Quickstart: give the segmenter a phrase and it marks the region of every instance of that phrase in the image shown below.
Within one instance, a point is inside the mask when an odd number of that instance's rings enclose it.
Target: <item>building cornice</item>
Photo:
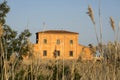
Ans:
[[[41,33],[46,33],[59,34],[78,34],[80,33],[70,31],[62,30],[44,30],[46,31],[41,31],[36,33],[36,34]]]

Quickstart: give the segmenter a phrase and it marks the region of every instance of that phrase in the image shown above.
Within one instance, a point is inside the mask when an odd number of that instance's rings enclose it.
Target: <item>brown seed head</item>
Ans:
[[[87,14],[89,14],[89,16],[91,19],[93,23],[94,24],[95,24],[93,11],[91,7],[92,6],[88,6],[88,10]]]
[[[111,26],[113,30],[114,32],[115,30],[115,26],[114,21],[112,17],[110,17],[110,20]]]

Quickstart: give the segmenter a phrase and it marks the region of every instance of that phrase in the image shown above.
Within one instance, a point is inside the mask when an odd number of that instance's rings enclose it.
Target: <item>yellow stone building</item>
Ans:
[[[82,59],[85,60],[87,59],[90,60],[92,59],[91,50],[89,49],[90,48],[79,44],[78,41],[78,39],[79,33],[69,31],[61,30],[46,30],[48,31],[44,31],[38,32],[36,34],[36,44],[34,44],[34,49],[35,53],[34,54],[35,56],[40,58],[41,59],[57,59],[55,58],[60,59],[77,59],[81,56]]]

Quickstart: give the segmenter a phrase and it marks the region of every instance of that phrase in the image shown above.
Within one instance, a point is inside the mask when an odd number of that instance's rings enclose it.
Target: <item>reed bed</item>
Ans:
[[[102,60],[95,60],[87,61],[77,60],[74,64],[74,74],[72,74],[73,72],[73,61],[71,60],[65,60],[64,63],[64,80],[72,80],[70,79],[77,80],[114,80],[114,76],[115,78],[115,80],[119,80],[120,78],[120,47],[120,43],[117,43],[118,49],[117,57],[114,56],[115,44],[111,42],[107,43],[109,44],[104,45],[104,50],[105,58]],[[11,56],[9,61],[4,60],[4,66],[6,66],[6,76],[4,75],[2,79],[0,75],[1,80],[35,80],[62,80],[63,72],[63,64],[62,60],[58,60],[58,64],[56,60],[45,60],[37,59],[33,57],[31,59],[21,60],[20,60],[16,63],[17,58],[15,54]],[[115,71],[115,76],[114,74]]]
[[[12,53],[11,57],[10,55],[10,60],[6,59],[4,55],[6,54],[4,52],[6,48],[3,47],[2,36],[3,36],[2,25],[0,24],[0,63],[0,80],[120,80],[120,49],[119,34],[119,29],[120,25],[119,24],[118,31],[117,33],[116,30],[115,22],[111,16],[110,19],[110,23],[115,35],[115,41],[113,42],[109,42],[105,44],[102,43],[102,41],[98,36],[98,34],[96,30],[96,20],[95,22],[93,11],[91,6],[88,6],[88,12],[87,12],[92,21],[95,31],[97,41],[97,45],[95,46],[101,55],[100,56],[102,57],[98,57],[99,59],[94,58],[94,59],[89,61],[87,60],[84,61],[80,59],[76,60],[64,60],[64,64],[63,65],[63,60],[55,59],[57,60],[43,60],[39,58],[37,58],[33,55],[30,54],[31,52],[35,53],[31,49],[30,53],[27,53],[31,55],[32,56],[27,59],[19,59],[18,55],[17,57],[16,54],[17,53]],[[33,48],[32,47],[31,44],[28,40],[29,48]],[[102,35],[102,33],[99,34]],[[101,29],[100,31],[102,31]],[[101,43],[100,41],[101,40]]]

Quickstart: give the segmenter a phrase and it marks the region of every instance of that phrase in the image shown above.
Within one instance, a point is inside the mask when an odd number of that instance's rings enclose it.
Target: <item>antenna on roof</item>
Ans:
[[[58,27],[60,30],[65,30],[63,29],[65,28],[61,27],[60,23]]]
[[[62,30],[64,30],[63,26],[61,29]]]
[[[42,23],[43,27],[43,31],[45,31],[46,23],[44,22]]]

